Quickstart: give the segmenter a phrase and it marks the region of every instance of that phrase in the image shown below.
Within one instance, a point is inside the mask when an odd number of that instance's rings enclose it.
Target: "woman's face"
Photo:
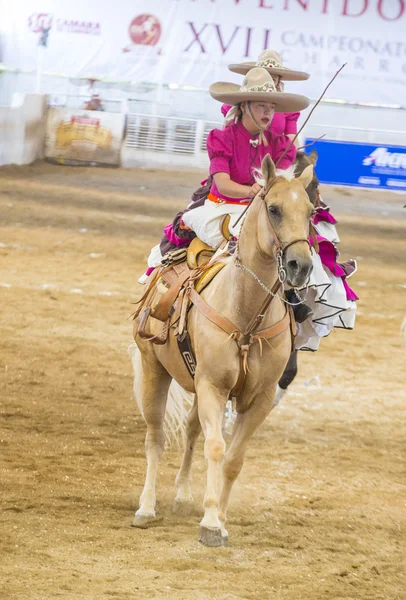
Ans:
[[[272,78],[274,82],[275,87],[278,92],[283,91],[282,89],[282,85],[281,78],[279,75],[272,75]]]
[[[271,123],[274,115],[275,109],[275,104],[268,102],[251,102],[250,105],[252,114],[257,124],[261,126],[261,129],[266,130]]]

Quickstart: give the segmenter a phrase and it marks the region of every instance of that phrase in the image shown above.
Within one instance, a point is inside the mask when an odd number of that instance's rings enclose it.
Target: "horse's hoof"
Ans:
[[[222,535],[222,544],[224,547],[228,547],[228,538],[229,540],[228,534],[226,535]]]
[[[182,517],[191,516],[194,512],[195,508],[193,500],[182,501],[176,498],[174,501],[172,509],[173,513],[177,515]]]
[[[220,528],[211,528],[203,526],[200,526],[199,538],[199,542],[208,547],[218,547],[223,546],[223,539]]]
[[[154,513],[148,514],[138,514],[136,513],[132,522],[131,526],[143,529],[146,529],[155,525],[163,520],[163,517],[156,517]]]

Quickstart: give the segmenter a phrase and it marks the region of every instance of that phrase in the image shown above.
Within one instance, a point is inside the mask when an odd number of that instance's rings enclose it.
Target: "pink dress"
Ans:
[[[276,136],[269,130],[265,132],[268,146],[258,143],[258,136],[251,135],[244,127],[241,122],[220,130],[216,129],[210,132],[207,139],[207,148],[210,161],[210,175],[222,172],[229,174],[231,180],[236,183],[249,186],[255,183],[254,169],[260,169],[262,160],[266,154],[270,154],[275,163],[280,159],[290,143],[290,139],[286,135]],[[161,249],[164,254],[169,250],[175,247],[188,246],[195,235],[194,228],[187,225],[187,221],[192,218],[188,211],[199,209],[198,215],[199,225],[199,235],[204,241],[204,215],[200,209],[205,202],[209,191],[208,207],[215,204],[209,200],[213,197],[225,200],[230,211],[230,205],[235,205],[235,210],[243,210],[249,199],[228,197],[220,193],[213,179],[210,190],[203,191],[201,200],[190,203],[188,209],[177,214],[174,220],[164,228],[164,236],[161,242]],[[280,162],[277,168],[286,169],[292,165],[296,157],[296,147],[292,145]],[[221,209],[217,206],[216,213],[221,217],[225,207]],[[201,182],[204,186],[207,180]],[[211,240],[213,246],[216,242]]]
[[[264,133],[269,146],[258,142],[258,135],[251,135],[240,122],[224,128],[212,130],[209,134],[207,140],[207,148],[210,161],[210,176],[220,172],[229,174],[231,181],[240,184],[250,186],[254,184],[254,169],[260,169],[263,159],[268,153],[276,164],[292,141],[285,135],[277,136],[268,129]],[[293,144],[280,161],[277,168],[285,170],[292,165],[296,157],[296,149]],[[220,193],[214,181],[209,192],[214,196],[233,203],[240,203],[244,199],[226,197]]]
[[[278,136],[282,135],[295,134],[297,133],[297,122],[300,115],[299,111],[294,113],[275,113],[269,128],[271,132]],[[231,106],[223,104],[221,108],[221,111],[224,117],[226,116]]]
[[[285,170],[293,164],[296,156],[296,149],[287,136],[276,136],[268,129],[264,133],[268,145],[259,142],[259,135],[253,135],[248,132],[241,122],[210,131],[207,140],[207,148],[210,161],[209,174],[224,173],[229,175],[232,182],[251,187],[255,182],[255,171],[260,169],[263,158],[269,154],[280,170]],[[219,191],[213,178],[208,196],[203,205],[197,207],[195,202],[188,210],[184,212],[179,223],[182,230],[192,230],[203,242],[216,249],[224,239],[221,230],[220,223],[226,214],[237,216],[242,213],[250,197],[240,198],[227,197]],[[235,227],[230,225],[229,230],[233,236],[238,237],[241,221]]]

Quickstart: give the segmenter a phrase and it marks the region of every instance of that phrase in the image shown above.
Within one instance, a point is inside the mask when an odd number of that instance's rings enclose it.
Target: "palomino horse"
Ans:
[[[136,336],[137,347],[133,359],[135,375],[135,394],[147,426],[146,442],[147,470],[145,484],[132,525],[145,528],[156,519],[156,479],[158,464],[164,448],[164,421],[168,389],[173,378],[186,390],[196,394],[194,404],[189,414],[186,429],[187,440],[181,467],[176,479],[177,491],[174,509],[180,514],[186,514],[193,501],[190,488],[190,470],[195,444],[201,429],[205,435],[204,453],[207,463],[207,483],[204,501],[204,515],[200,525],[200,541],[206,546],[219,546],[227,543],[226,516],[231,488],[242,467],[247,444],[254,433],[272,409],[276,386],[290,356],[292,342],[289,327],[285,328],[268,343],[264,333],[286,321],[286,307],[279,293],[274,294],[268,308],[261,314],[265,299],[271,298],[270,289],[277,281],[283,267],[290,285],[297,287],[305,283],[312,269],[311,249],[308,240],[310,219],[313,207],[305,190],[313,178],[313,166],[307,167],[299,178],[286,178],[276,173],[274,164],[268,154],[261,165],[265,184],[248,209],[241,231],[236,252],[201,295],[202,300],[240,333],[247,330],[254,317],[259,317],[261,332],[255,330],[250,340],[247,371],[243,387],[236,401],[237,416],[227,453],[222,431],[224,410],[231,391],[235,388],[241,371],[240,350],[235,338],[206,317],[198,306],[193,305],[189,313],[188,328],[197,363],[194,381],[190,376],[181,357],[172,328],[166,345],[157,346]],[[151,319],[150,330],[152,335],[158,334],[162,324]],[[135,320],[135,333],[139,323]]]

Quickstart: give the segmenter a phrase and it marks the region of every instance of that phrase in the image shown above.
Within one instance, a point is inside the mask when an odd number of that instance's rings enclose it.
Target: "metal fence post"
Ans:
[[[201,155],[202,151],[201,148],[204,135],[205,125],[205,121],[199,119],[196,123],[195,135],[194,146],[194,156],[198,159]]]

